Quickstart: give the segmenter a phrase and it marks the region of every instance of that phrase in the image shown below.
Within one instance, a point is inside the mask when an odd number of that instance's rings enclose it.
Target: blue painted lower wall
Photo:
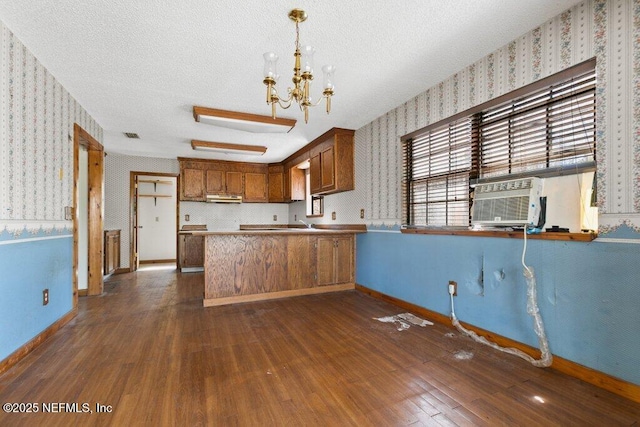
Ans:
[[[64,235],[41,239],[26,239],[12,242],[0,241],[0,360],[4,359],[35,337],[71,310],[73,306],[72,261],[72,235]],[[42,290],[49,288],[49,304],[42,306]]]
[[[538,346],[531,318],[526,312],[527,293],[521,260],[523,239],[401,234],[397,232],[370,232],[357,236],[357,283],[380,292],[446,315],[451,314],[447,286],[449,279],[458,282],[458,295],[455,300],[457,317],[462,321],[532,346]],[[535,270],[538,289],[538,303],[553,354],[630,382],[640,385],[640,255],[640,244],[529,240],[525,262]]]

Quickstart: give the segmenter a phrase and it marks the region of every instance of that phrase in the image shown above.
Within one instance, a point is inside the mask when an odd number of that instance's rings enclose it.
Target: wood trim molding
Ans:
[[[6,358],[0,362],[0,375],[2,374],[19,362],[34,350],[48,338],[53,335],[77,315],[77,308],[75,307],[55,322],[42,332],[15,351]]]
[[[89,268],[88,283],[88,295],[98,295],[102,293],[103,287],[103,223],[102,212],[104,169],[104,153],[103,146],[90,134],[75,122],[73,128],[73,155],[74,165],[73,198],[73,232],[74,236],[73,259],[72,263],[74,272],[73,279],[73,307],[77,307],[78,289],[77,277],[78,263],[78,202],[77,197],[79,173],[79,154],[80,146],[85,147],[88,152],[88,221],[88,264]]]
[[[262,301],[290,297],[319,294],[324,293],[351,290],[355,289],[355,283],[348,283],[346,284],[342,284],[322,286],[300,289],[273,292],[258,294],[245,295],[221,298],[214,298],[204,299],[203,306],[208,307],[225,305],[238,303],[249,302]]]
[[[406,229],[402,228],[400,233],[407,234],[445,235],[462,236],[485,237],[510,238],[523,239],[523,231],[509,231],[479,230],[475,231],[471,230],[457,230],[442,228],[408,228]],[[543,232],[545,233],[527,235],[527,239],[536,240],[548,240],[586,242],[590,242],[597,238],[597,233],[575,233],[553,232]]]
[[[313,228],[321,229],[334,230],[349,230],[365,232],[368,230],[365,224],[313,224]]]
[[[88,296],[88,289],[78,289],[77,293],[78,297],[84,297]]]
[[[140,264],[150,265],[153,264],[174,263],[176,262],[176,261],[175,257],[174,259],[162,259],[148,260],[140,261]]]
[[[633,401],[640,403],[640,386],[612,376],[607,374],[554,355],[551,368],[555,370],[611,392]],[[433,321],[455,329],[448,316],[433,311],[358,284],[356,284],[355,289],[372,297],[392,304],[412,312]],[[459,322],[466,328],[503,347],[511,347],[522,351],[536,358],[540,357],[540,351],[528,345],[463,322]]]

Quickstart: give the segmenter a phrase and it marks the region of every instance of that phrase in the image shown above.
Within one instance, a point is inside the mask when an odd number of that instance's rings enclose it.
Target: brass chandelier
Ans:
[[[313,55],[315,51],[313,47],[309,46],[300,47],[299,40],[299,23],[304,22],[307,17],[306,12],[300,9],[294,9],[289,12],[288,17],[295,22],[296,30],[294,75],[292,79],[293,87],[288,88],[288,95],[287,99],[281,99],[276,88],[276,83],[279,77],[276,70],[278,56],[272,52],[268,52],[263,55],[265,61],[264,70],[264,83],[267,87],[266,103],[272,106],[272,117],[276,119],[276,105],[280,105],[281,108],[286,109],[295,101],[304,113],[305,123],[308,123],[308,109],[317,105],[326,98],[326,111],[328,115],[331,108],[331,97],[334,92],[333,76],[336,68],[330,64],[322,67],[324,76],[322,97],[314,104],[311,98],[309,89],[310,83],[313,79]]]

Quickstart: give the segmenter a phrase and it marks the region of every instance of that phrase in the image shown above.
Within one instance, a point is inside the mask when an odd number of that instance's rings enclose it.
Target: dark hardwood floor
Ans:
[[[182,274],[170,270],[141,272],[113,276],[106,282],[104,295],[80,299],[78,316],[0,378],[0,402],[39,403],[39,414],[0,413],[0,426],[138,425],[163,426],[175,425],[254,426],[278,425],[365,426],[416,425],[639,426],[640,405],[552,370],[535,368],[520,359],[483,346],[442,325],[410,328],[399,332],[394,324],[378,322],[375,318],[400,313],[398,308],[355,291],[209,308],[202,308],[203,273]],[[43,413],[43,404],[59,402],[87,404],[93,413]],[[111,412],[96,413],[97,403],[111,406]],[[51,405],[48,409],[74,409]]]

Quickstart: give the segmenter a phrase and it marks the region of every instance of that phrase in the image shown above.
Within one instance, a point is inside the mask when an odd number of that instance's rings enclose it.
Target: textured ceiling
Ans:
[[[376,0],[364,1],[308,0],[290,1],[188,0],[174,1],[134,0],[0,0],[0,19],[104,128],[104,144],[107,152],[169,158],[180,156],[268,162],[279,161],[332,127],[357,129],[470,64],[579,2],[574,0]],[[337,67],[331,115],[326,115],[322,106],[311,110],[309,124],[305,124],[300,110],[278,110],[278,116],[298,119],[298,123],[289,134],[258,134],[195,123],[192,114],[192,105],[269,115],[262,78],[264,52],[273,51],[279,55],[280,91],[288,86],[293,62],[295,26],[286,16],[292,8],[306,9],[309,19],[300,25],[301,43],[315,46],[316,85],[311,92],[317,96],[321,91],[321,66],[329,62]],[[267,146],[269,151],[262,157],[217,154],[192,151],[190,139]],[[122,132],[138,132],[140,140],[127,139]]]

